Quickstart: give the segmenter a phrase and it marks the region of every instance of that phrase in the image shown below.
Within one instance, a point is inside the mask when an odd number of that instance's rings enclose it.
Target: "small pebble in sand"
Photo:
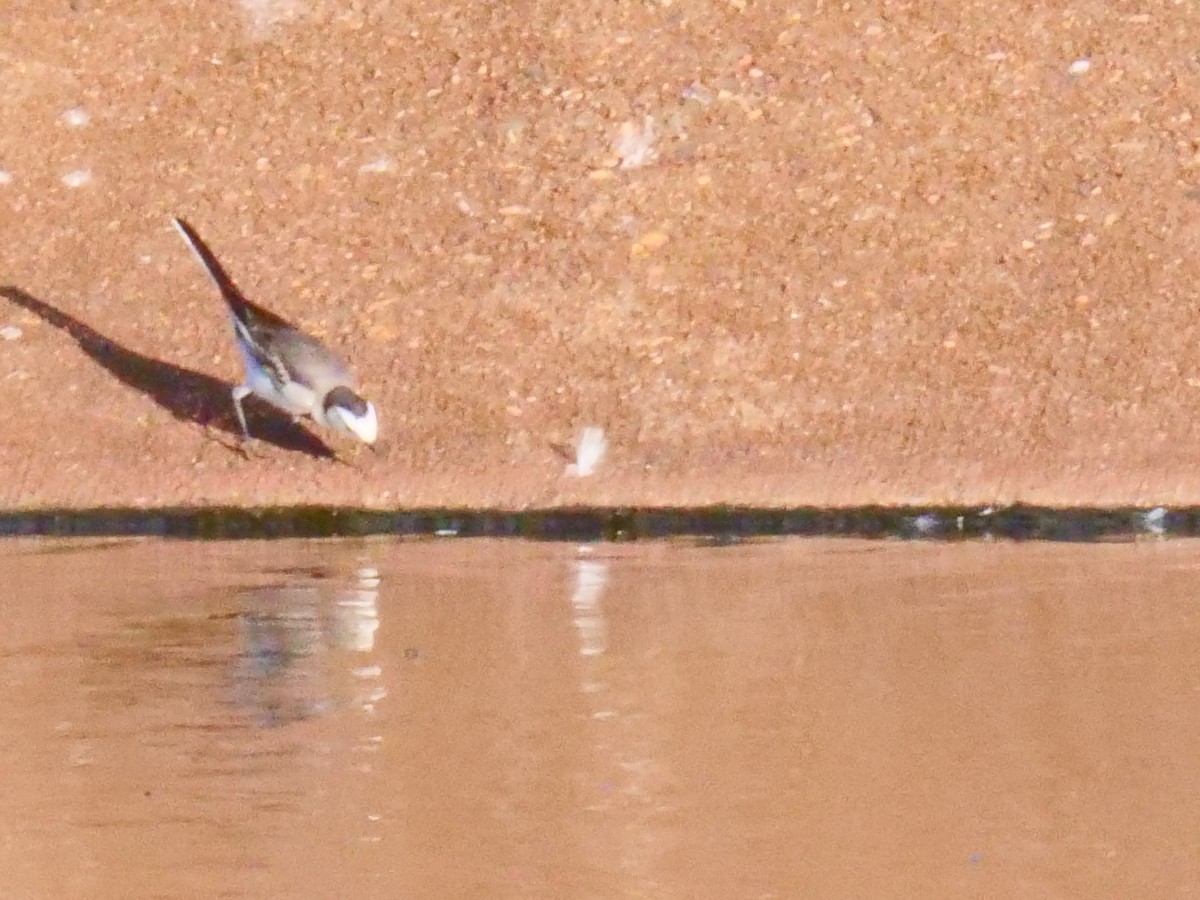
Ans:
[[[61,119],[63,123],[69,127],[76,128],[80,128],[86,126],[90,120],[90,116],[87,111],[79,107],[75,107],[67,110],[62,114]]]
[[[1086,73],[1090,70],[1091,64],[1090,60],[1086,58],[1083,58],[1073,61],[1068,68],[1068,74],[1074,76],[1080,76]]]
[[[654,230],[645,233],[631,248],[631,255],[638,258],[644,258],[652,252],[665,245],[670,238],[664,231]]]
[[[23,333],[22,329],[16,326],[9,325],[2,328],[0,328],[0,338],[1,338],[7,341],[14,341],[20,338]]]
[[[13,175],[9,171],[0,169],[0,185],[7,185],[12,183],[13,179]]]

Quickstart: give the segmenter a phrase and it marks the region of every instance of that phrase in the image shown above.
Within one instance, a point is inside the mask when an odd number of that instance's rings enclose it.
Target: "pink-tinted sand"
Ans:
[[[1186,4],[1150,9],[1029,3],[835,5],[735,2],[346,3],[322,0],[192,3],[15,0],[0,21],[0,282],[13,288],[1,299],[0,508],[199,503],[401,505],[996,503],[1137,504],[1200,503],[1200,374],[1197,246],[1200,242],[1199,10]],[[323,336],[347,353],[379,410],[385,441],[377,455],[330,437],[342,463],[259,442],[249,460],[230,450],[228,387],[241,376],[221,303],[169,223],[185,215],[212,244],[250,297]],[[609,451],[591,478],[567,476],[562,451],[588,425],[604,427]],[[95,330],[83,343],[59,320],[16,300],[31,296]]]

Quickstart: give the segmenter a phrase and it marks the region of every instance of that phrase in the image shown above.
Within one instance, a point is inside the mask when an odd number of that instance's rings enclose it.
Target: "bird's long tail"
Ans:
[[[174,218],[173,223],[208,274],[235,315],[240,320],[244,320],[246,308],[251,305],[244,296],[220,263],[213,252],[193,228],[181,218]]]

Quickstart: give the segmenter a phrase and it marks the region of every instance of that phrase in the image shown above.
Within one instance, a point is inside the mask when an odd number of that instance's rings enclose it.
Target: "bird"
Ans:
[[[231,390],[234,407],[244,439],[250,441],[250,435],[242,406],[244,399],[253,394],[296,418],[308,415],[318,424],[373,447],[379,433],[376,407],[358,393],[354,379],[344,361],[326,345],[280,316],[248,300],[225,271],[213,252],[191,225],[177,216],[172,222],[218,289],[230,311],[236,343],[244,364],[244,379]]]

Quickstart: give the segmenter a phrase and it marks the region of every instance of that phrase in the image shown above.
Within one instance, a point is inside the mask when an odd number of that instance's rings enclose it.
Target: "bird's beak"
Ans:
[[[365,412],[359,415],[355,415],[345,408],[333,407],[327,415],[331,417],[336,417],[335,427],[344,433],[355,438],[360,442],[374,448],[378,437],[378,429],[377,418],[374,406],[367,402]]]

